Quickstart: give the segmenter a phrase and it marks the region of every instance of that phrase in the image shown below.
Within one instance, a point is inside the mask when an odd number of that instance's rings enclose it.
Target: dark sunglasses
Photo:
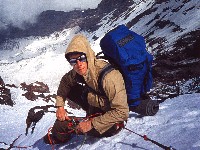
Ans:
[[[87,60],[86,56],[84,54],[82,55],[77,58],[73,58],[68,60],[68,62],[69,62],[71,66],[75,66],[78,60],[81,62],[86,62]]]

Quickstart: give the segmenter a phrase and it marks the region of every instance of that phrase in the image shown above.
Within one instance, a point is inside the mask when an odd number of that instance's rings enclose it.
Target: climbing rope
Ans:
[[[81,118],[75,117],[71,117],[71,121],[70,119],[68,123],[67,124],[67,125],[70,130],[67,132],[57,132],[60,134],[69,134],[76,133],[76,135],[80,135],[79,132],[76,127],[79,123],[79,122],[86,121],[94,117],[101,115],[101,113],[95,113],[97,114],[93,114],[84,118],[80,117]],[[52,128],[51,126],[48,130],[48,138],[50,142],[51,147],[52,145],[52,150],[54,150],[54,144],[52,140],[50,135],[52,130]],[[77,147],[77,150],[81,149],[81,148],[84,144],[85,143],[87,138],[87,134],[86,133],[82,133],[84,136],[84,138],[82,143],[78,149]]]

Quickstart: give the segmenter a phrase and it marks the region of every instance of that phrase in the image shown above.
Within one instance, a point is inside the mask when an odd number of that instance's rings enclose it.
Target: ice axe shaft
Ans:
[[[141,137],[146,141],[149,141],[158,146],[164,149],[165,150],[177,150],[171,147],[172,146],[169,147],[162,144],[158,142],[148,138],[146,135],[141,135],[125,127],[123,128],[127,130],[128,130],[128,131],[133,133]]]

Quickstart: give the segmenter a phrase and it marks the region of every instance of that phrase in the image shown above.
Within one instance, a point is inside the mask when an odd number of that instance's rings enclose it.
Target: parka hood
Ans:
[[[92,50],[88,41],[85,36],[84,36],[80,34],[81,35],[78,35],[74,36],[74,37],[69,44],[67,48],[66,52],[65,54],[67,58],[69,54],[72,53],[76,53],[80,52],[81,53],[85,53],[88,59],[89,58],[94,59],[95,55],[94,51]]]
[[[80,34],[75,36],[74,36],[70,43],[69,44],[66,50],[65,56],[67,59],[71,52],[72,53],[83,53],[85,54],[87,58],[88,68],[88,72],[87,77],[84,77],[84,78],[88,85],[92,87],[93,89],[97,89],[97,88],[98,70],[104,67],[106,63],[103,61],[98,60],[96,59],[94,51],[92,50],[88,40],[87,41],[86,37]]]

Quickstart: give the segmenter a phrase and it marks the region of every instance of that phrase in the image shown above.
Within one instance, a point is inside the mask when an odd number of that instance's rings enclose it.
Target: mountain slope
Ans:
[[[81,33],[86,35],[96,53],[100,51],[99,42],[106,32],[120,24],[125,24],[132,30],[144,36],[147,44],[148,51],[153,54],[154,58],[153,70],[154,80],[154,86],[149,95],[154,99],[164,101],[157,116],[139,118],[137,114],[131,113],[127,125],[127,127],[141,134],[146,134],[151,138],[168,146],[171,145],[178,149],[190,149],[195,150],[200,148],[199,135],[195,134],[200,130],[199,123],[200,113],[198,104],[200,88],[200,74],[199,35],[200,3],[195,0],[182,0],[178,1],[174,0],[155,1],[147,0],[126,1],[118,0],[103,0],[96,9],[80,10],[75,10],[70,12],[46,11],[40,15],[36,24],[27,24],[27,29],[24,30],[15,28],[11,26],[8,30],[1,31],[1,41],[5,41],[0,46],[1,55],[0,60],[0,72],[1,76],[0,93],[1,104],[0,107],[1,114],[0,127],[0,148],[9,149],[11,142],[16,146],[27,146],[34,145],[28,149],[51,149],[51,147],[43,143],[41,139],[46,133],[49,127],[52,126],[55,119],[55,110],[52,106],[37,123],[33,134],[29,134],[25,137],[26,124],[26,120],[29,110],[39,106],[54,105],[55,100],[54,98],[60,79],[71,67],[66,61],[64,57],[65,50],[71,38],[77,33]],[[158,147],[148,142],[144,141],[139,137],[124,130],[118,135],[110,138],[96,139],[89,139],[84,145],[82,149],[158,149]],[[83,140],[83,137],[77,137],[69,143],[57,147],[57,149],[76,149]],[[69,102],[66,106],[67,110],[77,116],[83,116],[86,114],[81,110],[75,109]],[[6,97],[9,101],[2,101]],[[21,135],[16,141],[14,140]],[[45,92],[43,88],[47,88]]]
[[[160,143],[166,146],[171,146],[177,149],[183,149],[198,150],[200,147],[200,142],[199,138],[200,126],[199,121],[200,123],[199,98],[200,94],[188,94],[173,99],[169,99],[161,104],[160,110],[156,116],[142,117],[142,118],[136,114],[131,112],[126,127],[127,128],[139,134],[143,135],[147,135],[147,137]],[[11,110],[9,106],[1,106],[0,112],[2,120],[0,120],[0,129],[1,133],[0,138],[0,148],[5,149],[12,148],[12,150],[17,150],[21,147],[34,150],[50,150],[52,149],[51,145],[47,145],[43,143],[42,137],[46,134],[52,125],[55,119],[55,114],[50,112],[46,112],[42,119],[37,123],[33,134],[31,134],[31,128],[27,136],[25,134],[26,125],[25,122],[26,115],[29,109],[36,105],[40,104],[42,107],[46,104],[41,101],[32,102],[28,102],[25,98],[16,100],[17,104]],[[154,144],[149,141],[145,141],[144,139],[139,136],[124,129],[120,133],[112,137],[99,139],[95,138],[87,137],[86,141],[84,142],[84,136],[74,136],[72,140],[64,144],[54,146],[54,148],[58,150],[67,149],[76,149],[80,148],[84,150],[88,149],[91,150],[98,150],[103,149],[107,150],[124,149],[128,150],[135,149],[133,150],[147,149],[160,150],[161,148]],[[73,110],[73,113],[78,116],[82,116],[83,112],[81,111]],[[54,110],[52,107],[50,110]],[[11,142],[13,145],[10,146]]]

